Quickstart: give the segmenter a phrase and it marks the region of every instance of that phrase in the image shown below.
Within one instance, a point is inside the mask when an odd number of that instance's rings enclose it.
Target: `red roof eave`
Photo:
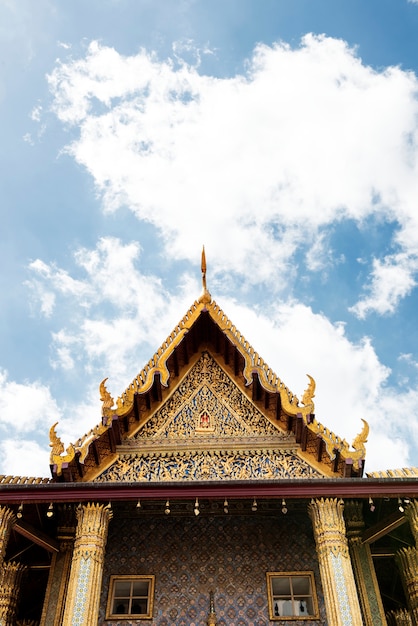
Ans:
[[[119,483],[112,482],[106,483],[54,483],[26,485],[8,484],[0,486],[0,504],[47,502],[126,501],[141,499],[159,499],[163,498],[178,499],[201,497],[202,498],[281,498],[292,499],[331,498],[406,497],[413,498],[418,497],[418,480],[414,478],[356,478],[346,479],[339,478],[314,480],[288,479],[272,481],[229,481],[217,482],[213,481],[201,482]]]

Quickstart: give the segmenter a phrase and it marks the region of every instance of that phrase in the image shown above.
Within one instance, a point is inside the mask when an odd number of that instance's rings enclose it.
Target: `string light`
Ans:
[[[53,503],[51,502],[48,507],[47,514],[46,512],[47,517],[51,518],[54,514],[53,505]]]
[[[137,510],[138,509],[141,508],[141,503],[139,498],[136,505]]]
[[[168,499],[166,502],[165,509],[165,513],[166,515],[170,514],[170,504]]]
[[[283,514],[287,514],[288,510],[287,508],[285,499],[282,499],[282,509],[281,509]]]
[[[23,503],[20,503],[19,507],[18,508],[17,515],[16,513],[17,518],[21,519],[23,516]]]
[[[405,510],[400,497],[398,497],[398,508],[401,513],[405,512],[403,511]]]
[[[372,498],[370,497],[369,496],[369,501],[370,511],[373,512],[375,511],[375,506]]]
[[[254,499],[251,509],[254,512],[256,512],[258,507],[257,504],[257,502],[255,498]]]
[[[224,513],[228,514],[227,513],[229,512],[229,508],[228,501],[226,498],[224,501]]]

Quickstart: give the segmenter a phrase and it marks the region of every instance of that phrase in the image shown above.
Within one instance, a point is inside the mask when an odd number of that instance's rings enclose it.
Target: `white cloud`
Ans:
[[[369,295],[360,300],[351,310],[361,318],[365,318],[369,312],[374,311],[381,314],[390,313],[394,313],[400,300],[410,293],[416,285],[416,281],[413,277],[418,268],[418,259],[406,258],[406,255],[398,254],[399,255],[388,256],[382,261],[378,259],[373,260],[372,280],[369,289]]]
[[[401,246],[400,254],[375,252],[374,270],[364,285],[368,292],[351,310],[359,315],[392,312],[414,285],[417,268],[418,226],[415,203],[418,194],[417,127],[417,79],[413,74],[394,67],[378,72],[365,65],[343,40],[307,35],[298,50],[281,43],[271,47],[260,45],[248,63],[248,73],[230,78],[217,78],[199,74],[195,66],[160,59],[145,50],[126,58],[113,49],[92,42],[85,58],[59,63],[49,78],[54,110],[59,119],[80,129],[80,137],[67,147],[69,153],[90,172],[109,212],[126,204],[139,218],[155,224],[173,257],[196,259],[196,249],[189,241],[206,242],[218,269],[244,275],[247,282],[271,281],[278,288],[291,287],[297,273],[288,271],[297,251],[319,248],[326,229],[347,218],[363,223],[369,215],[379,216],[382,224],[396,222],[400,230],[391,246]],[[403,277],[400,288],[394,288],[392,267]],[[305,259],[310,270],[322,268],[312,265],[312,254]],[[385,301],[379,296],[384,289]]]
[[[0,398],[0,473],[14,474],[20,476],[49,476],[49,462],[48,435],[50,426],[56,421],[61,419],[62,413],[48,387],[40,382],[17,382],[10,379],[7,371],[0,369],[0,383],[2,391]]]
[[[36,276],[26,284],[33,289],[33,298],[38,297],[41,312],[45,311],[45,293],[50,294],[55,304],[55,315],[62,327],[52,333],[52,364],[55,369],[72,370],[77,367],[89,374],[97,373],[97,380],[110,376],[113,383],[120,385],[120,394],[137,372],[135,368],[141,368],[172,329],[169,320],[174,311],[178,311],[179,319],[190,304],[190,280],[185,276],[180,280],[175,296],[163,287],[160,279],[153,275],[142,273],[137,266],[141,248],[135,243],[124,244],[116,238],[102,238],[94,250],[80,249],[75,252],[75,261],[84,274],[83,278],[73,279],[67,272],[38,260],[31,263],[29,268]],[[138,346],[142,346],[143,362],[138,363]]]
[[[40,446],[37,442],[25,439],[13,438],[15,439],[8,438],[0,441],[0,472],[9,474],[7,475],[37,477],[49,477],[49,452],[44,447]]]
[[[8,373],[4,370],[0,370],[0,383],[2,391],[0,398],[0,430],[7,430],[11,428],[20,433],[29,432],[35,432],[40,425],[51,424],[60,412],[55,401],[52,396],[48,387],[38,382],[28,382],[20,383],[9,379]]]

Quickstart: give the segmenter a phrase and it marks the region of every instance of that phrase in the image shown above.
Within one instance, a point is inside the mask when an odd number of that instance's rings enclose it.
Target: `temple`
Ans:
[[[100,385],[102,408],[96,427],[65,449],[59,435],[59,424],[51,425],[51,478],[0,476],[0,626],[102,626],[139,624],[161,626],[261,626],[287,624],[294,626],[351,626],[418,625],[418,470],[414,468],[364,474],[368,424],[359,419],[359,434],[350,445],[319,422],[314,409],[315,381],[310,375],[300,401],[238,331],[209,293],[206,280],[206,258],[202,253],[202,293],[147,364],[114,402],[104,380]]]

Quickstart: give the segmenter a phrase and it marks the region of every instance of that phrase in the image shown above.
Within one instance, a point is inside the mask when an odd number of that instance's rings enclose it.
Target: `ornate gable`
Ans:
[[[206,262],[202,256],[203,292],[149,362],[115,402],[102,381],[100,391],[103,403],[101,423],[64,452],[64,447],[55,431],[55,424],[51,429],[51,469],[54,479],[59,481],[124,480],[144,481],[229,479],[240,480],[331,476],[355,477],[362,476],[368,427],[367,423],[351,446],[315,420],[313,399],[316,385],[311,377],[300,402],[248,343],[211,297],[206,287]]]
[[[298,447],[292,434],[284,432],[276,426],[248,399],[209,353],[204,351],[171,396],[136,434],[119,447],[119,456],[113,465],[94,480],[99,481],[138,481],[235,480],[259,480],[265,478],[304,478],[321,477],[319,473],[297,455]]]

